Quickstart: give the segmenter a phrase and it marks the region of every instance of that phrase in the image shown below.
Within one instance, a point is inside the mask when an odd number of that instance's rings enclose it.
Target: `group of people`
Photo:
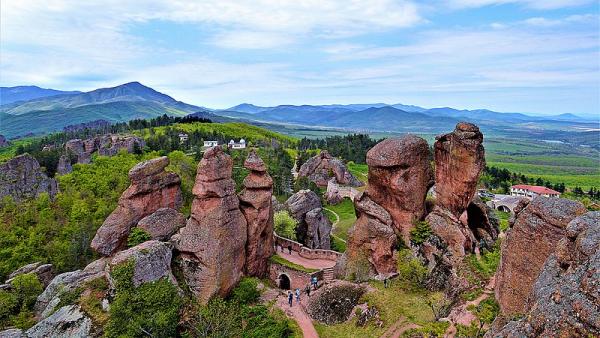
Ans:
[[[297,304],[298,303],[300,303],[300,297],[302,292],[301,292],[300,288],[296,288],[293,294],[291,290],[288,290],[288,303],[291,308],[293,304],[294,295],[295,295]],[[314,277],[311,277],[310,284],[305,287],[304,292],[308,295],[306,296],[310,297],[311,290],[316,290],[318,285],[318,280],[316,276],[312,276]]]

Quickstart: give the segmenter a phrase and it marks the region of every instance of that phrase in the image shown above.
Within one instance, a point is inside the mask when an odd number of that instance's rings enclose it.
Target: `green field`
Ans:
[[[348,236],[348,231],[352,226],[356,219],[355,211],[353,202],[349,198],[345,198],[342,202],[336,205],[327,205],[324,207],[333,211],[338,215],[340,219],[334,228],[333,233],[340,238],[347,240]],[[336,218],[327,210],[326,211],[331,221],[334,222]]]

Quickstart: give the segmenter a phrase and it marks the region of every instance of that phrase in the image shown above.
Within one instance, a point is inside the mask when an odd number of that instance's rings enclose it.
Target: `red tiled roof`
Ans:
[[[515,185],[510,188],[528,190],[534,192],[538,194],[560,194],[560,193],[552,189],[540,186],[524,185]]]

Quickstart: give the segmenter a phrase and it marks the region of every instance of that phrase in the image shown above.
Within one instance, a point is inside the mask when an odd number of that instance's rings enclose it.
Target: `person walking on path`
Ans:
[[[315,290],[317,289],[318,281],[316,276],[314,276],[313,275],[312,280],[311,282],[314,289]]]
[[[290,256],[292,253],[292,246],[290,245],[288,245],[288,249]]]
[[[311,288],[310,285],[307,285],[305,289],[305,291],[308,297],[310,297]]]
[[[387,276],[385,279],[384,277],[383,285],[384,283],[384,288],[387,288],[389,284],[389,281]]]
[[[300,302],[300,298],[301,292],[299,288],[296,288],[295,292],[296,294],[296,300],[299,304]]]
[[[293,296],[292,292],[288,290],[288,302],[290,307],[292,307],[293,301]]]

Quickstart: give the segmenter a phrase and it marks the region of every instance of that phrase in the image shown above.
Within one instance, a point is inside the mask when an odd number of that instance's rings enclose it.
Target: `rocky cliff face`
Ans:
[[[224,153],[220,147],[214,147],[206,151],[198,166],[196,180],[193,190],[195,197],[192,205],[191,216],[186,225],[172,239],[179,254],[179,259],[184,277],[190,290],[203,302],[207,302],[210,298],[216,295],[226,296],[241,278],[244,269],[247,234],[247,226],[245,218],[239,208],[239,201],[235,193],[235,184],[231,177],[232,173],[233,162],[230,156]]]
[[[98,149],[98,154],[102,156],[113,156],[117,154],[121,149],[125,149],[129,153],[133,153],[137,150],[142,150],[145,145],[144,141],[138,137],[126,135],[127,136],[117,135],[107,135],[109,136],[104,136],[100,139]]]
[[[324,149],[320,154],[309,159],[300,168],[298,174],[301,177],[307,177],[312,181],[319,186],[326,187],[329,181],[333,176],[338,184],[357,187],[364,185],[357,178],[353,176],[342,162],[342,161],[333,157]]]
[[[20,201],[37,197],[40,193],[48,193],[52,199],[56,194],[58,190],[56,181],[52,178],[48,178],[41,168],[37,160],[28,154],[23,154],[15,157],[0,165],[0,199],[6,196],[10,196],[16,201]]]
[[[180,184],[180,179],[177,174],[164,171],[170,160],[166,157],[161,157],[137,164],[129,171],[130,185],[121,196],[117,207],[109,216],[98,230],[91,244],[92,248],[99,253],[107,256],[112,254],[122,247],[132,227],[136,225],[140,220],[161,208],[179,209],[182,203]]]
[[[572,220],[566,228],[566,235],[558,241],[554,252],[545,262],[528,298],[529,311],[523,319],[510,322],[496,332],[490,331],[485,337],[591,337],[600,336],[600,212],[589,212]]]
[[[268,267],[267,263],[269,258],[274,252],[274,240],[273,233],[274,229],[273,218],[273,211],[271,203],[273,182],[266,170],[266,166],[260,157],[252,150],[243,164],[250,172],[243,182],[244,188],[239,197],[240,201],[240,208],[246,220],[247,224],[246,258],[245,267],[246,274],[253,276],[264,277],[268,272]]]
[[[349,232],[348,237],[347,249],[345,254],[340,263],[345,265],[345,276],[350,278],[352,274],[356,275],[361,270],[366,270],[369,277],[388,277],[396,272],[397,258],[394,251],[397,243],[397,237],[394,231],[392,216],[382,207],[372,201],[366,193],[362,193],[355,198],[354,203],[357,216],[357,220]]]
[[[570,221],[587,211],[581,203],[565,199],[538,197],[523,208],[518,209],[506,238],[502,244],[501,259],[496,278],[496,296],[503,314],[507,315],[522,314],[528,310],[527,299],[532,290],[534,283],[538,277],[546,260],[554,250],[557,244],[566,234],[566,228]]]
[[[91,151],[87,151],[83,140],[79,139],[73,139],[65,142],[65,150],[71,153],[77,157],[77,163],[85,164],[89,164],[91,161],[91,154],[95,149]]]
[[[58,163],[56,173],[59,175],[64,175],[69,173],[72,172],[72,166],[68,155],[61,155],[61,156]]]
[[[297,237],[299,241],[309,248],[314,249],[330,249],[330,234],[332,225],[328,218],[323,213],[321,202],[319,197],[313,192],[309,190],[301,190],[290,197],[285,204],[290,213],[298,222],[297,233]]]
[[[369,167],[368,181],[369,181],[367,192],[372,201],[380,205],[391,215],[396,232],[408,241],[410,237],[409,232],[414,226],[414,222],[422,219],[425,212],[425,200],[428,189],[433,185],[433,173],[428,159],[429,149],[426,141],[414,135],[407,135],[400,138],[387,139],[374,146],[367,154],[367,163]]]

